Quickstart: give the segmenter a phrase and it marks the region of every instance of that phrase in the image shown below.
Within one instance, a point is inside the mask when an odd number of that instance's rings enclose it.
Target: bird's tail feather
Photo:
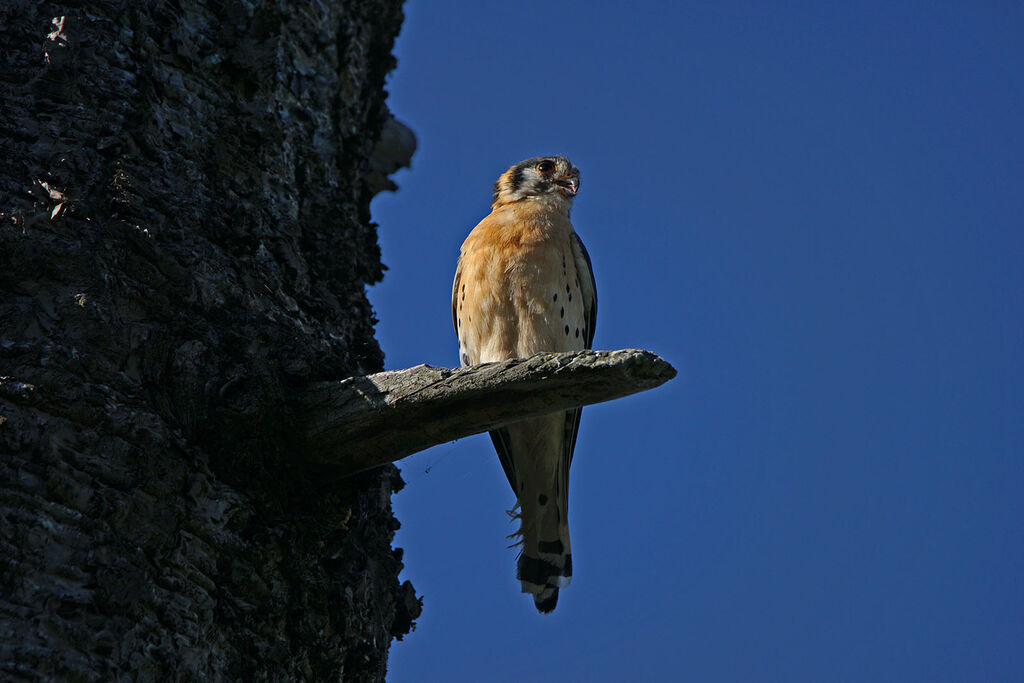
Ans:
[[[559,589],[569,586],[572,576],[572,560],[564,498],[556,492],[557,488],[547,494],[537,494],[536,499],[546,500],[544,506],[537,503],[522,505],[519,515],[521,523],[519,533],[522,548],[517,563],[517,577],[521,584],[522,592],[532,594],[538,611],[545,613],[551,612],[557,603]]]
[[[533,594],[535,606],[540,613],[548,613],[554,610],[557,604],[559,590],[569,585],[572,575],[571,553],[560,554],[555,562],[523,553],[520,554],[517,565],[517,577],[520,581],[522,592]]]
[[[504,428],[495,443],[500,455],[504,450],[509,457],[502,458],[506,472],[517,495],[517,506],[508,514],[520,523],[518,531],[511,536],[521,548],[516,574],[523,592],[532,594],[537,608],[542,613],[552,612],[557,603],[559,589],[568,586],[572,576],[572,563],[567,514],[568,492],[568,470],[567,439],[565,431],[566,417],[562,412],[515,423]]]

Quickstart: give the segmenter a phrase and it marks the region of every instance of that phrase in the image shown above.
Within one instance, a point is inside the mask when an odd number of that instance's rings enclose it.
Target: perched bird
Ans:
[[[579,170],[564,156],[535,157],[513,165],[495,182],[491,213],[472,230],[462,246],[452,290],[452,314],[463,366],[526,357],[539,352],[574,351],[592,347],[597,309],[596,289],[589,255],[570,222],[569,213],[580,182]],[[581,415],[580,408],[516,422],[489,433],[518,503],[519,535],[522,546],[516,569],[523,592],[532,594],[538,611],[548,613],[556,607],[559,589],[568,585],[573,574],[567,512],[569,471]]]

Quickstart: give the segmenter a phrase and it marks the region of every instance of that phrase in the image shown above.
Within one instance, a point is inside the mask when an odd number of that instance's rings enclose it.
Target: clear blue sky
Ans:
[[[570,510],[575,576],[553,615],[540,616],[514,580],[515,552],[506,548],[512,495],[486,435],[438,447],[400,462],[408,487],[394,498],[406,568],[426,606],[415,632],[391,649],[390,681],[852,680],[1023,680],[1024,658],[1024,13],[1019,3],[794,3],[644,2],[447,3],[411,0],[396,51],[399,62],[389,81],[390,106],[420,137],[412,168],[397,175],[400,191],[374,200],[387,278],[370,291],[389,370],[419,364],[457,366],[457,347],[450,321],[450,289],[459,245],[488,210],[491,184],[508,165],[533,155],[565,153],[583,172],[572,220],[592,255],[601,302],[595,348],[644,347],[665,356],[681,373],[659,390],[585,409],[573,468]]]

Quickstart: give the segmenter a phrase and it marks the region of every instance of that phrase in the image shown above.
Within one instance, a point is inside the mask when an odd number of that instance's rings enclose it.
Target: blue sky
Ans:
[[[388,370],[422,363],[457,366],[457,347],[450,321],[450,287],[460,243],[489,209],[490,185],[510,164],[537,154],[565,153],[583,172],[572,220],[592,255],[600,301],[595,348],[649,348],[675,364],[680,376],[659,390],[585,409],[573,467],[570,510],[575,576],[553,615],[539,616],[514,579],[515,552],[506,548],[512,495],[486,435],[440,446],[400,462],[408,486],[394,498],[406,570],[426,605],[415,632],[391,648],[390,681],[637,680],[1019,680],[1024,678],[1024,131],[1024,12],[1018,3],[633,3],[463,3],[411,0],[396,49],[399,65],[389,79],[390,107],[420,138],[413,166],[396,177],[401,189],[373,201],[387,277],[370,291]]]

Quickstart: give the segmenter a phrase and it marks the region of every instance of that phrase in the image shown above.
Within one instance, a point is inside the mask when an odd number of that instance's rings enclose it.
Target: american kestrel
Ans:
[[[592,347],[597,309],[596,288],[589,255],[569,220],[570,207],[579,187],[579,170],[564,156],[530,158],[511,167],[495,182],[491,213],[472,230],[462,246],[452,291],[452,314],[463,366],[527,357],[539,352],[574,351]],[[570,584],[572,569],[567,510],[569,469],[580,424],[580,408],[520,421],[489,432],[518,504],[522,548],[516,568],[523,592],[532,594],[538,611],[548,613],[556,607],[559,589]]]

